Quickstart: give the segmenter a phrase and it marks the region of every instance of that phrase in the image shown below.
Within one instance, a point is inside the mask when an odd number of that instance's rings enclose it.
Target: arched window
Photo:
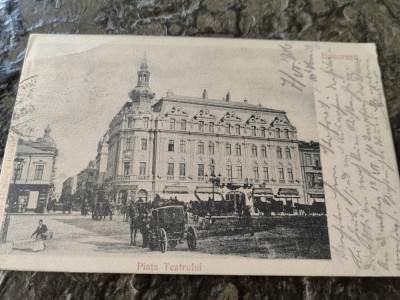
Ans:
[[[236,156],[241,156],[241,145],[242,144],[238,143],[236,145]]]
[[[214,142],[209,142],[209,154],[214,154]]]
[[[257,147],[254,143],[252,146],[252,155],[256,157],[257,157]]]
[[[175,130],[175,119],[171,119],[170,122],[170,128],[168,129]]]
[[[282,158],[282,151],[281,147],[278,146],[277,149],[277,158]]]
[[[259,169],[257,165],[254,165],[253,168],[253,178],[255,179],[259,179]]]
[[[288,129],[284,129],[284,138],[289,139],[289,130]]]
[[[261,153],[262,157],[267,157],[267,152],[266,147],[267,146],[263,145],[261,147]]]
[[[204,143],[201,141],[199,141],[198,144],[198,154],[204,154]]]
[[[226,147],[225,145],[226,149],[225,153],[226,151],[226,155],[231,155],[231,144],[230,143],[226,143]]]
[[[285,151],[286,151],[286,157],[287,159],[291,159],[291,151],[289,147],[287,147]]]
[[[275,130],[276,134],[276,138],[281,138],[280,132],[280,128],[276,128]]]

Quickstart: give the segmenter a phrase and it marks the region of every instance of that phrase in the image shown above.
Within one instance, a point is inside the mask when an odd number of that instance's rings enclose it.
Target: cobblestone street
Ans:
[[[143,250],[141,234],[137,233],[137,246],[130,247],[129,222],[123,222],[122,215],[115,215],[112,220],[92,220],[90,216],[83,217],[75,211],[71,215],[59,213],[54,213],[39,215],[35,214],[11,215],[11,224],[8,236],[8,241],[13,243],[13,254],[31,254],[35,241],[31,236],[32,232],[36,229],[38,221],[42,219],[54,236],[53,240],[45,241],[46,247],[45,251],[36,253],[39,255],[74,255],[78,252],[85,256],[131,253],[142,255],[159,255],[168,256],[178,252],[185,257],[197,257],[221,255],[234,255],[247,257],[270,258],[268,259],[292,257],[306,258],[310,257],[324,259],[329,258],[328,242],[319,240],[324,233],[313,228],[319,225],[315,222],[310,222],[311,218],[321,218],[317,217],[306,218],[302,217],[273,216],[269,218],[255,218],[254,223],[256,232],[254,236],[250,236],[249,231],[240,229],[229,231],[225,228],[237,226],[229,223],[216,222],[210,230],[198,231],[198,242],[195,252],[189,251],[185,240],[174,248],[169,247],[168,252],[163,254],[157,251],[152,253],[148,248]],[[224,230],[225,234],[220,231]]]

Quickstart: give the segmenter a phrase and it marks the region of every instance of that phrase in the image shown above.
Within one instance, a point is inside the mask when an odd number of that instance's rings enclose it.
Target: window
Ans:
[[[313,188],[315,186],[315,182],[314,177],[312,173],[307,173],[307,185],[309,188]]]
[[[174,176],[174,163],[168,163],[167,176]]]
[[[198,176],[204,176],[204,164],[198,164]]]
[[[185,163],[180,163],[179,166],[179,176],[186,176],[186,167]]]
[[[263,145],[261,147],[261,153],[262,157],[267,157],[267,152],[266,147],[267,146]]]
[[[237,166],[236,168],[237,178],[242,178],[242,166]]]
[[[309,154],[305,154],[306,158],[306,164],[307,166],[311,166],[312,164],[311,159],[311,155]]]
[[[198,131],[200,132],[204,132],[204,121],[199,121],[198,126]]]
[[[284,138],[289,139],[289,130],[288,129],[284,129]]]
[[[227,165],[226,168],[226,173],[228,178],[232,178],[232,167],[231,165]]]
[[[44,168],[44,165],[36,165],[34,177],[34,180],[42,180]]]
[[[266,131],[265,127],[261,127],[260,132],[261,132],[261,136],[264,137],[266,137]]]
[[[293,172],[292,168],[288,168],[287,170],[288,174],[288,179],[289,181],[293,181]]]
[[[132,138],[127,138],[125,141],[125,150],[128,151],[132,150]]]
[[[210,174],[214,174],[215,170],[215,165],[212,163],[210,166]]]
[[[257,157],[257,147],[254,143],[252,146],[252,155],[256,157]]]
[[[256,136],[256,126],[251,126],[251,134],[252,136]]]
[[[259,170],[258,166],[254,166],[253,169],[253,175],[254,179],[259,179]]]
[[[185,140],[180,140],[180,151],[181,153],[185,153],[186,151],[186,145]]]
[[[212,133],[214,132],[214,124],[215,123],[211,122],[209,124],[209,132]]]
[[[277,149],[277,158],[282,158],[282,151],[281,147],[278,146]]]
[[[214,154],[214,143],[213,142],[209,142],[209,152],[210,154]]]
[[[238,142],[236,145],[236,156],[241,156],[241,146]]]
[[[168,151],[170,152],[174,152],[174,140],[169,140],[168,147]]]
[[[241,128],[239,124],[236,124],[235,127],[235,131],[237,135],[240,135],[241,133]]]
[[[147,150],[147,139],[141,139],[141,146],[142,150]]]
[[[277,127],[275,131],[276,135],[276,138],[280,138],[281,137],[280,133],[280,129],[278,128]]]
[[[170,122],[169,130],[170,129],[171,130],[175,130],[175,119],[171,119]]]
[[[204,154],[204,142],[200,141],[198,143],[198,154]]]
[[[186,126],[187,122],[186,120],[181,120],[181,130],[186,130]]]
[[[268,167],[263,167],[264,180],[269,180],[269,176]]]
[[[128,121],[127,126],[128,128],[132,128],[133,126],[133,117],[128,117]]]
[[[291,159],[291,153],[290,148],[287,147],[286,150],[286,158]]]
[[[149,128],[149,118],[148,117],[144,117],[143,120],[143,127],[145,128]]]
[[[226,134],[231,134],[231,124],[226,124],[225,131]]]
[[[320,162],[320,156],[318,155],[314,155],[315,166],[317,167],[321,167]]]
[[[146,173],[146,162],[140,162],[139,171],[139,175],[140,175],[144,176]]]
[[[226,147],[225,145],[226,151],[226,155],[231,155],[231,144],[230,143],[226,143]]]
[[[316,188],[323,188],[323,183],[322,174],[315,174],[315,184]]]
[[[18,167],[19,168],[15,168],[14,170],[15,174],[14,176],[15,176],[14,178],[18,180],[20,180],[21,179],[23,166],[21,163]]]
[[[125,176],[131,175],[130,174],[130,162],[124,162],[124,171],[123,171]]]
[[[284,169],[282,168],[278,168],[279,178],[280,180],[284,180]]]

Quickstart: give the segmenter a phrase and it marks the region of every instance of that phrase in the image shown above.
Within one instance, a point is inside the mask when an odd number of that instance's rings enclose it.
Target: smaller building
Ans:
[[[77,185],[76,190],[78,193],[89,192],[93,192],[96,182],[97,175],[96,162],[95,160],[91,160],[86,168],[80,171],[77,176]]]
[[[12,212],[23,213],[27,211],[33,211],[39,213],[43,213],[48,202],[53,195],[54,191],[55,165],[58,152],[55,142],[50,136],[51,130],[49,126],[45,130],[44,136],[33,141],[29,140],[19,139],[14,164],[14,171],[9,190],[8,199]]]
[[[63,196],[69,195],[70,196],[75,194],[77,187],[77,175],[69,177],[67,180],[66,180],[63,182],[62,193]]]
[[[319,202],[324,202],[325,200],[322,171],[320,156],[320,148],[318,142],[308,142],[301,141],[299,144],[300,160],[303,178],[304,186],[304,198],[307,204],[312,204],[314,201]]]
[[[99,187],[103,185],[107,167],[108,151],[108,144],[107,142],[109,137],[108,130],[106,133],[99,142],[98,145],[96,160],[96,176],[95,181],[97,186],[99,186]]]

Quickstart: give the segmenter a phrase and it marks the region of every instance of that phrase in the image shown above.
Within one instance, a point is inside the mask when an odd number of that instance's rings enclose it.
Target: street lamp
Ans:
[[[220,184],[221,179],[222,175],[220,174],[219,173],[217,177],[214,172],[215,171],[212,171],[209,178],[208,174],[205,174],[206,182],[208,182],[208,179],[212,184],[212,207],[211,211],[215,212],[215,186]]]
[[[24,159],[22,158],[17,157],[14,161],[14,177],[12,193],[12,197],[7,197],[6,204],[6,217],[4,223],[4,225],[2,231],[1,241],[2,243],[6,243],[8,231],[8,227],[10,222],[10,212],[12,205],[12,203],[18,200],[18,191],[16,187],[16,182],[17,178],[20,174],[20,173]],[[13,202],[9,203],[11,198]]]

